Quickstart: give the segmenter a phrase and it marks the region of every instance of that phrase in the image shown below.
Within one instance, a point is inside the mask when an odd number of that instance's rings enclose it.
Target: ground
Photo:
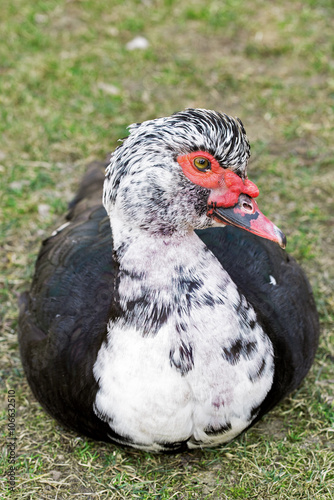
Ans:
[[[333,136],[334,120],[333,5],[331,0],[226,1],[118,0],[109,3],[102,0],[14,0],[1,6],[0,84],[1,264],[1,408],[3,448],[1,463],[1,498],[69,499],[73,497],[93,499],[275,499],[334,499],[334,412],[333,389],[334,376],[333,215],[334,211]],[[222,448],[170,456],[159,456],[96,443],[66,431],[45,414],[30,392],[19,359],[17,337],[18,295],[28,288],[40,242],[60,222],[87,164],[91,159],[103,159],[117,144],[118,139],[125,136],[127,124],[169,114],[189,106],[217,109],[242,118],[253,148],[248,177],[259,185],[261,209],[288,235],[288,250],[303,265],[312,284],[321,320],[321,340],[315,362],[303,385],[246,434]],[[14,492],[9,492],[9,435],[8,391],[15,391],[16,470]],[[130,50],[126,45],[139,35],[149,42],[147,48]]]

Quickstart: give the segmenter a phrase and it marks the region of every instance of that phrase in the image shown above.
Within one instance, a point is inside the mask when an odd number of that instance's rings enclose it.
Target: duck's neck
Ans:
[[[143,330],[143,334],[148,335],[156,333],[161,327],[167,323],[176,330],[183,328],[194,309],[198,311],[203,308],[212,307],[221,300],[221,295],[227,292],[224,288],[227,283],[231,283],[229,277],[217,260],[193,231],[165,236],[151,234],[147,231],[127,227],[118,219],[112,220],[113,243],[114,249],[119,266],[119,274],[118,291],[120,303],[126,322]]]
[[[164,285],[171,281],[171,276],[170,272],[175,266],[184,265],[187,267],[194,264],[202,258],[197,254],[205,251],[205,247],[193,231],[190,231],[181,235],[175,233],[170,235],[152,234],[145,230],[139,230],[136,228],[128,228],[124,226],[120,228],[112,224],[113,240],[113,246],[116,258],[122,271],[124,271],[141,275],[143,279],[150,279],[152,287],[157,286]]]

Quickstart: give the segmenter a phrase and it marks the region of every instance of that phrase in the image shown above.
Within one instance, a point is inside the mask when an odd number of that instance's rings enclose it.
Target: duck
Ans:
[[[95,440],[152,452],[173,453],[225,444],[246,431],[302,383],[313,362],[319,339],[319,321],[312,290],[304,271],[285,250],[286,238],[282,231],[261,212],[255,200],[260,190],[246,175],[251,148],[241,120],[213,110],[187,108],[170,116],[132,124],[127,135],[106,162],[92,162],[69,209],[66,221],[43,242],[38,257],[30,290],[22,295],[19,319],[19,346],[23,368],[33,394],[47,412],[64,427]]]

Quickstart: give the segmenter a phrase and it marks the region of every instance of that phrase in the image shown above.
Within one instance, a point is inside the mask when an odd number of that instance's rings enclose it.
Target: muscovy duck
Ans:
[[[19,342],[23,366],[33,393],[47,411],[65,426],[92,438],[153,451],[176,452],[191,448],[217,445],[229,441],[252,425],[298,385],[306,375],[314,359],[319,333],[318,318],[310,286],[301,268],[284,250],[285,238],[282,232],[260,212],[254,200],[259,190],[246,176],[250,147],[242,122],[219,112],[199,109],[187,109],[174,115],[129,126],[130,134],[114,152],[106,171],[102,202],[103,173],[95,166],[88,172],[70,209],[68,221],[42,243],[30,292],[23,296],[19,324]]]

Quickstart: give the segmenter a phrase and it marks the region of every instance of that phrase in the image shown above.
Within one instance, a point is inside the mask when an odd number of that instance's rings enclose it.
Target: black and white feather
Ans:
[[[318,335],[318,321],[311,290],[304,274],[296,262],[275,244],[235,228],[213,227],[213,219],[207,215],[208,190],[191,182],[184,174],[175,158],[193,151],[206,151],[213,155],[223,168],[228,168],[245,180],[250,147],[241,121],[213,111],[189,109],[171,116],[130,126],[130,134],[113,154],[105,177],[102,208],[102,180],[98,165],[93,166],[71,208],[68,223],[42,244],[31,289],[23,298],[20,319],[20,348],[24,368],[33,392],[49,413],[66,426],[91,437],[154,451],[181,451],[188,448],[217,445],[231,440],[255,422],[301,382],[313,361]]]

